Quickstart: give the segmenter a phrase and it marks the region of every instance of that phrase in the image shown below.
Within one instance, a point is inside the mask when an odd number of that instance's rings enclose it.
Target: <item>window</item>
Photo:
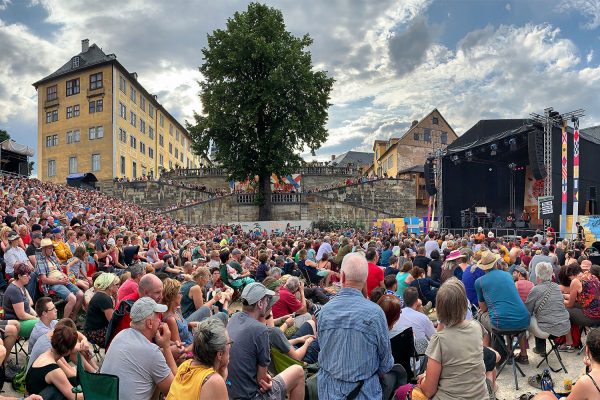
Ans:
[[[140,151],[141,152],[139,153],[146,154],[146,150],[145,143],[144,143],[140,141],[140,147],[139,145]]]
[[[142,96],[144,95],[140,94],[140,109],[145,112],[146,108],[146,99]]]
[[[441,134],[440,138],[441,144],[447,144],[448,139],[448,135],[447,132],[442,131]]]
[[[180,139],[180,134],[178,130],[176,132],[176,141],[179,141]]]
[[[124,175],[126,174],[126,161],[125,156],[121,156],[120,159],[120,164],[121,174]]]
[[[436,125],[440,124],[439,123],[438,117],[432,117],[432,124]]]
[[[172,143],[169,143],[169,153],[172,154],[173,152],[173,148]]]
[[[159,156],[159,166],[163,166],[164,164],[164,157],[161,153]]]
[[[47,88],[47,101],[57,100],[57,85],[54,85]]]
[[[58,110],[54,110],[53,112],[52,110],[52,121],[54,122],[58,121]]]
[[[52,135],[46,136],[46,147],[54,147],[58,145],[58,135],[56,134],[54,135]]]
[[[103,110],[103,100],[97,100],[96,103],[96,112],[102,112]]]
[[[95,106],[96,102],[94,101],[90,101],[89,104],[89,112],[90,114],[95,113]]]
[[[140,131],[145,134],[146,132],[146,126],[145,121],[143,121],[140,117]]]
[[[66,108],[66,118],[68,119],[72,118],[73,112],[73,108],[74,107],[70,106]]]
[[[169,160],[169,169],[173,169],[173,164],[171,160]]]
[[[126,119],[127,119],[126,106],[122,103],[120,101],[119,106],[119,114],[121,118]]]
[[[98,171],[101,169],[101,165],[100,160],[101,162],[100,154],[92,154],[92,171]]]
[[[431,142],[431,129],[427,128],[424,128],[423,140],[426,142]]]
[[[164,127],[164,117],[161,113],[159,116],[159,123],[160,127]]]
[[[177,148],[175,148],[175,158],[178,158],[179,157],[179,153]]]
[[[50,112],[46,112],[46,123],[48,123],[52,122],[52,113]]]
[[[141,170],[142,176],[146,176],[146,167],[144,166],[142,166]]]
[[[80,93],[80,82],[79,78],[71,80],[70,80],[66,82],[66,96],[69,96]]]
[[[90,127],[89,130],[89,139],[91,140],[103,138],[103,127],[101,126],[97,126],[99,127]]]
[[[77,173],[77,158],[75,157],[69,157],[69,172],[70,174]]]
[[[172,136],[173,134],[173,126],[174,125],[170,124],[169,129],[169,135]]]
[[[58,110],[53,110],[55,111],[47,112],[46,113],[46,123],[54,122],[58,121]]]
[[[132,135],[130,137],[130,146],[135,149],[137,148],[137,142],[136,138]]]
[[[78,68],[80,63],[80,59],[79,56],[74,56],[72,60],[72,69],[77,68]]]
[[[158,140],[159,138],[158,142],[159,140],[159,145],[162,147],[164,147],[164,138],[162,134],[160,134]]]
[[[119,140],[124,143],[127,143],[127,135],[126,131],[121,128],[119,128]]]
[[[102,78],[102,72],[101,72],[94,74],[90,75],[90,90],[98,89],[103,87]]]
[[[130,122],[132,126],[136,127],[137,123],[137,118],[136,114],[132,111],[130,111]]]
[[[154,139],[154,130],[150,125],[148,128],[148,134],[150,139]]]
[[[119,89],[124,93],[126,93],[126,79],[121,75],[120,74],[119,81]]]
[[[183,151],[180,155],[180,160],[183,164],[184,160],[184,156]]]
[[[69,144],[80,142],[80,131],[78,130],[74,130],[72,131],[68,131],[66,135],[66,143]]]
[[[152,147],[148,147],[148,154],[149,158],[153,159],[154,157],[154,151]]]
[[[419,134],[418,132],[414,132],[413,136],[414,140],[418,141],[419,139]]]
[[[132,163],[132,175],[134,179],[137,175],[137,164],[134,160]]]
[[[133,103],[137,103],[137,92],[135,88],[134,88],[132,84],[130,87],[130,99]]]
[[[149,104],[148,109],[148,113],[151,119],[152,118],[153,120],[154,116],[155,109],[154,106],[151,104]]]
[[[56,161],[54,160],[49,160],[48,163],[48,177],[52,177],[56,175]]]
[[[73,117],[78,117],[80,114],[80,105],[78,104],[73,106]]]

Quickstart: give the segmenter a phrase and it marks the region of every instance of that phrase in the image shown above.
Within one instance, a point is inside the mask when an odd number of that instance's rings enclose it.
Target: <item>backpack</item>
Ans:
[[[27,393],[25,379],[26,375],[26,371],[27,365],[29,361],[29,356],[27,356],[23,366],[19,371],[14,377],[12,381],[12,388],[17,392],[22,394],[26,394]]]

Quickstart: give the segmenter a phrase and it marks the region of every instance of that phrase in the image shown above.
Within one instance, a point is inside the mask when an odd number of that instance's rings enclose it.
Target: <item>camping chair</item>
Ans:
[[[418,353],[415,348],[413,329],[409,327],[390,339],[392,355],[394,359],[394,364],[398,364],[402,365],[407,375],[408,382],[414,379],[415,376],[419,374],[420,370],[424,367],[425,361],[424,355]],[[421,364],[419,370],[416,370],[416,363],[421,360]]]
[[[78,386],[73,388],[72,391],[77,396],[80,392],[86,400],[119,400],[119,376],[97,373],[92,373],[85,371],[80,354],[77,354],[77,376]]]
[[[282,352],[275,348],[271,347],[271,358],[273,362],[274,371],[277,375],[289,367],[295,365],[301,365],[304,369],[304,363],[300,361],[294,359],[286,354],[282,353]]]

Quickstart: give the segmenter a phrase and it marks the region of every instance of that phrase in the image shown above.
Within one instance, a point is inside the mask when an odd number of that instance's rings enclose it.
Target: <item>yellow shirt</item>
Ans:
[[[172,383],[168,394],[165,400],[184,400],[188,399],[192,400],[196,400],[200,398],[201,389],[204,383],[211,374],[215,373],[215,370],[211,367],[206,367],[201,365],[195,366],[191,366],[192,360],[190,359],[183,362],[179,367]]]
[[[57,257],[61,263],[66,263],[69,259],[73,257],[73,255],[71,251],[69,246],[64,242],[60,241],[62,242],[53,241],[54,250]]]

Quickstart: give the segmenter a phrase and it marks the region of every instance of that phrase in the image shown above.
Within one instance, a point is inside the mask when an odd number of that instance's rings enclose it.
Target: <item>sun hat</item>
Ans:
[[[114,238],[109,238],[107,241],[107,245],[112,246],[114,246],[116,243]]]
[[[478,264],[477,264],[480,269],[484,270],[488,270],[492,268],[496,262],[500,257],[499,255],[488,250],[489,251],[486,251],[482,252],[481,258]]]
[[[266,296],[271,296],[271,299],[269,303],[269,309],[279,298],[274,291],[268,289],[262,284],[257,282],[253,282],[248,285],[243,289],[241,297],[247,304],[252,305],[256,303],[260,300]]]
[[[459,250],[453,250],[453,251],[449,253],[445,260],[447,261],[451,261],[460,258],[464,258],[468,257]]]
[[[49,246],[53,246],[51,239],[47,238],[43,238],[40,244],[40,248],[48,247]]]
[[[490,231],[489,233],[488,231],[488,238],[494,238],[494,233]]]
[[[15,240],[19,238],[21,238],[20,237],[17,232],[13,231],[10,231],[8,235],[8,240],[11,241]]]
[[[155,313],[164,313],[168,309],[166,305],[156,303],[156,301],[149,297],[141,297],[135,302],[131,308],[130,313],[131,320],[133,323],[142,321],[150,316]]]
[[[482,227],[478,227],[477,232],[481,233],[482,231],[483,233],[483,228]]]
[[[187,239],[182,243],[182,247],[184,248],[188,246],[191,242],[189,239]]]

